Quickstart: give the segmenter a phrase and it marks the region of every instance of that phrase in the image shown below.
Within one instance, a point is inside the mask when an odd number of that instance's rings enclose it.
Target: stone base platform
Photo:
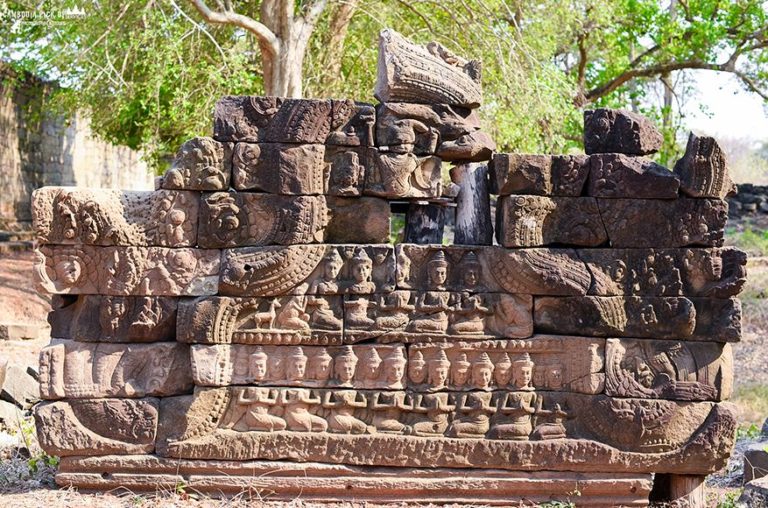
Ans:
[[[134,492],[173,490],[182,485],[188,492],[200,492],[215,497],[223,497],[243,492],[255,499],[266,500],[342,501],[481,504],[504,505],[516,504],[533,505],[549,501],[572,501],[578,506],[600,507],[617,506],[647,506],[652,484],[651,474],[633,474],[550,472],[521,473],[497,470],[473,471],[454,469],[370,468],[314,463],[299,463],[268,461],[210,461],[160,458],[152,455],[62,458],[56,481],[59,486],[77,488],[85,491],[124,488]]]

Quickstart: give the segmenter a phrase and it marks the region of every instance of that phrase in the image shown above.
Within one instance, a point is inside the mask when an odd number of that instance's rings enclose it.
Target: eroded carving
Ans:
[[[312,195],[325,193],[324,162],[325,145],[315,144],[260,143],[237,143],[234,148],[233,163],[233,187],[238,190],[256,190],[274,194],[295,195]]]
[[[205,191],[225,190],[230,186],[233,143],[221,143],[207,137],[195,137],[182,144],[174,159],[172,164],[163,177],[162,182],[162,189],[183,189]]]
[[[624,110],[601,109],[584,111],[584,145],[586,154],[607,153],[620,153],[630,155],[647,155],[657,152],[661,147],[663,138],[659,130],[644,116]]]
[[[648,159],[640,157],[631,157],[621,154],[595,154],[590,156],[590,172],[588,190],[590,196],[603,198],[666,199],[677,199],[680,182],[677,176],[666,168]]]
[[[364,193],[368,195],[390,198],[439,198],[442,192],[441,167],[441,159],[434,156],[418,156],[410,152],[402,153],[376,152],[373,165],[367,170]]]
[[[700,137],[690,132],[684,156],[675,165],[675,173],[681,180],[681,189],[683,193],[693,197],[717,198],[722,199],[736,192],[736,186],[728,174],[728,167],[725,155],[716,140],[711,137]]]

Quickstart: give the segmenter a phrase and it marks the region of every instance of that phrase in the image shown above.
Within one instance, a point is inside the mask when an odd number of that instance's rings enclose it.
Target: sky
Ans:
[[[708,134],[717,137],[741,138],[764,142],[768,141],[768,112],[761,98],[756,94],[747,92],[732,74],[708,71],[697,71],[691,75],[696,80],[694,85],[698,90],[698,94],[686,103],[684,109],[687,127],[695,132]],[[709,115],[702,113],[699,107],[701,103],[709,109]]]

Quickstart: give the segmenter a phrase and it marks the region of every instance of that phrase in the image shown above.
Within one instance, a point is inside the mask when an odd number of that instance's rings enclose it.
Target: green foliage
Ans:
[[[738,231],[734,228],[728,228],[726,234],[729,245],[733,245],[742,249],[754,256],[768,256],[768,231],[764,230],[753,229],[748,225],[742,231]]]
[[[749,425],[744,425],[740,426],[737,430],[737,439],[741,440],[744,439],[755,439],[760,436],[761,432],[760,428],[757,424],[753,423]]]
[[[330,2],[313,35],[304,64],[304,87],[307,97],[350,97],[370,101],[375,77],[377,32],[390,25],[417,42],[436,40],[456,53],[482,59],[485,102],[480,112],[486,130],[496,139],[500,150],[526,152],[564,152],[581,150],[582,109],[595,106],[630,107],[662,124],[666,142],[658,160],[671,164],[680,152],[680,118],[676,111],[691,88],[683,73],[672,80],[669,73],[692,68],[738,71],[747,87],[764,90],[768,82],[768,15],[762,0],[731,2],[696,0],[675,3],[675,10],[656,0],[536,0],[470,0],[459,2],[416,2],[359,0],[344,37],[333,26],[334,16],[345,2]],[[217,98],[226,94],[263,94],[261,56],[255,38],[238,27],[205,24],[187,0],[117,1],[45,0],[35,5],[27,0],[14,0],[5,6],[15,12],[54,12],[75,8],[85,9],[85,16],[48,25],[0,14],[0,57],[20,69],[61,83],[46,106],[64,114],[83,109],[92,116],[94,130],[107,140],[146,150],[157,167],[188,137],[210,133],[210,113]],[[260,1],[232,1],[234,11],[258,19]],[[658,76],[669,76],[675,93],[663,99]],[[335,36],[343,39],[340,45],[331,44]]]
[[[717,508],[737,508],[737,501],[743,489],[739,489],[734,491],[725,493],[724,498],[719,499],[717,503]]]

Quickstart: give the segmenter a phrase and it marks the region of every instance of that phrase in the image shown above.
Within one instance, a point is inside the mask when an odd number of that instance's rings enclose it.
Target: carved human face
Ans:
[[[563,383],[563,375],[562,370],[559,366],[554,366],[547,369],[546,375],[546,379],[547,385],[550,389],[558,389],[562,387]]]
[[[325,265],[324,275],[327,280],[335,280],[339,273],[342,267],[342,263],[338,261],[332,260],[328,260]]]
[[[469,379],[470,375],[469,367],[457,367],[453,369],[453,376],[452,381],[455,386],[462,386],[466,384]]]
[[[322,381],[326,381],[330,377],[331,371],[331,358],[321,358],[314,362],[313,376],[315,380]]]
[[[307,358],[303,356],[293,356],[288,359],[286,370],[286,375],[288,380],[295,381],[303,380],[306,372]]]
[[[73,255],[70,255],[58,260],[54,267],[57,278],[70,285],[76,284],[80,279],[82,275],[82,265],[80,259]]]
[[[507,365],[497,366],[494,372],[494,376],[496,383],[499,387],[507,386],[511,380],[512,374],[511,368],[508,363]]]
[[[396,271],[396,282],[398,286],[403,286],[407,281],[410,275],[411,261],[407,256],[403,255],[398,257],[398,267]]]
[[[421,384],[425,381],[427,372],[425,368],[424,364],[411,362],[408,367],[408,374],[411,381],[417,384]]]
[[[523,365],[521,366],[517,366],[513,368],[514,387],[518,388],[529,388],[532,378],[532,367],[528,365]]]
[[[477,266],[470,266],[466,267],[464,274],[464,285],[469,288],[475,287],[479,283],[480,279],[480,275],[479,270]]]
[[[447,268],[442,265],[432,264],[434,265],[430,265],[429,273],[429,277],[432,284],[438,286],[444,284],[447,279]]]
[[[250,376],[253,380],[257,381],[261,381],[265,378],[267,371],[267,364],[265,356],[259,355],[260,356],[252,355],[250,361],[249,370]]]
[[[342,358],[336,362],[335,374],[338,380],[342,382],[349,382],[353,379],[355,372],[356,366],[356,362],[350,359]]]
[[[484,389],[489,387],[492,377],[492,368],[484,364],[474,366],[472,370],[472,382],[475,387]]]
[[[402,362],[398,361],[385,361],[384,366],[385,375],[385,379],[388,384],[392,384],[399,383],[402,379],[404,372],[404,366]]]
[[[249,360],[247,356],[239,355],[234,359],[233,369],[233,373],[238,377],[242,376],[246,376],[249,372],[250,368],[249,364]]]
[[[369,280],[371,276],[372,271],[372,267],[371,263],[367,262],[361,262],[355,264],[353,268],[353,276],[356,282],[365,282]]]
[[[430,364],[429,369],[429,378],[430,384],[434,387],[440,387],[444,386],[448,378],[448,367],[441,363],[435,362]]]
[[[377,359],[367,359],[362,366],[362,374],[364,378],[369,379],[376,379],[379,373],[380,361]]]

